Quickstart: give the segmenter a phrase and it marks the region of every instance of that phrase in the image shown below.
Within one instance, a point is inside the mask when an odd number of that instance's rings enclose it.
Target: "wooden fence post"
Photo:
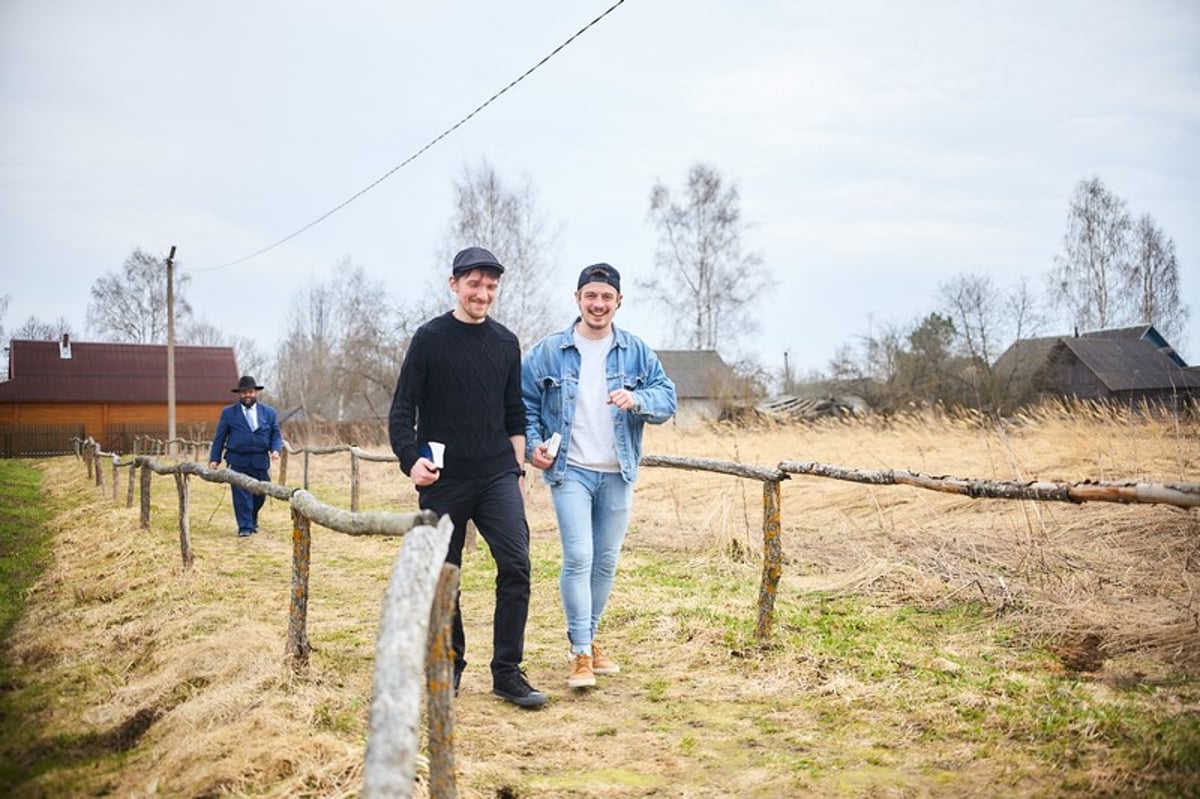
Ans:
[[[307,607],[311,541],[311,521],[293,507],[292,511],[293,527],[293,562],[288,637],[286,656],[290,658],[293,670],[298,671],[307,665],[311,649],[306,632]]]
[[[175,471],[174,475],[179,499],[179,525],[181,554],[183,565],[185,571],[192,567],[194,558],[190,543],[190,525],[189,521],[190,497],[188,474]]]
[[[358,512],[359,508],[359,493],[360,489],[359,482],[360,468],[359,463],[359,459],[353,445],[351,445],[350,456],[351,454],[351,491],[350,508],[351,512]]]
[[[426,652],[426,673],[428,743],[430,756],[430,773],[429,794],[432,799],[453,799],[456,795],[456,768],[453,744],[455,721],[453,702],[453,652],[451,633],[455,597],[459,587],[460,569],[452,564],[444,564],[440,574],[431,610]]]
[[[773,612],[778,586],[782,572],[782,559],[780,508],[781,482],[776,479],[763,482],[763,532],[764,550],[763,573],[760,589],[755,636],[759,643],[764,643],[769,639],[773,622]]]
[[[309,466],[310,454],[306,449],[304,453],[303,472],[303,479],[302,486],[305,491],[309,490]]]
[[[126,501],[126,505],[127,509],[133,506],[135,478],[137,470],[136,455],[133,460],[129,465],[129,474]]]
[[[83,446],[83,459],[85,462],[87,470],[87,477],[89,481],[94,479],[93,471],[94,467],[93,446],[92,442],[88,441]]]
[[[140,525],[142,529],[149,529],[150,523],[151,485],[152,472],[148,465],[143,463],[141,467],[140,494]]]
[[[98,444],[93,453],[95,477],[95,483],[102,491],[104,486],[103,469],[101,464],[102,456]]]

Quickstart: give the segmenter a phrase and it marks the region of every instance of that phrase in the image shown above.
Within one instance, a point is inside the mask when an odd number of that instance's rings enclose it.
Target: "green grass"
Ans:
[[[1061,774],[1057,789],[1065,795],[1085,795],[1096,787],[1087,776],[1103,770],[1114,776],[1116,791],[1149,796],[1188,795],[1200,787],[1200,681],[1185,674],[1161,684],[1066,674],[1049,653],[1018,644],[1013,621],[995,618],[989,606],[966,602],[941,609],[874,603],[866,596],[815,593],[779,597],[772,640],[764,645],[755,640],[753,618],[756,587],[748,579],[734,580],[680,563],[677,557],[642,551],[626,559],[619,581],[619,593],[640,598],[636,607],[614,608],[605,622],[628,639],[652,638],[656,631],[672,630],[681,642],[702,630],[719,639],[727,669],[747,683],[788,670],[798,677],[793,690],[731,706],[694,700],[668,680],[650,678],[643,683],[649,705],[643,712],[660,730],[680,733],[678,753],[689,758],[716,751],[737,768],[791,771],[817,783],[821,792],[844,790],[857,796],[856,776],[870,785],[891,780],[952,780],[973,761],[989,761],[1008,774],[1016,791],[1021,775]],[[811,719],[820,736],[808,740],[796,719]],[[726,752],[721,745],[736,728],[740,744]]]
[[[44,569],[50,556],[50,538],[45,528],[49,513],[40,491],[42,474],[21,460],[0,460],[0,640],[4,640],[23,610],[25,593]]]
[[[8,636],[24,611],[27,592],[48,565],[51,554],[51,536],[45,525],[51,513],[41,490],[42,474],[26,462],[18,460],[0,460],[0,786],[13,786],[23,774],[40,773],[59,765],[74,751],[78,751],[77,742],[61,741],[62,746],[37,752],[20,752],[23,742],[33,737],[26,728],[26,710],[16,706],[14,699],[22,678],[9,657]],[[27,702],[51,701],[49,697],[27,696]]]

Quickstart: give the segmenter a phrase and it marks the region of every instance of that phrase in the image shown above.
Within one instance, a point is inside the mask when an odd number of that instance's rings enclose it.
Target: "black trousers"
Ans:
[[[440,516],[449,514],[454,526],[446,562],[461,567],[467,521],[472,519],[487,544],[497,567],[495,608],[493,619],[493,657],[491,663],[492,678],[518,670],[523,659],[524,641],[530,597],[530,576],[529,531],[525,515],[524,502],[518,483],[518,474],[514,466],[514,470],[483,478],[455,479],[443,477],[435,484],[418,489],[420,508],[432,510]],[[456,667],[461,671],[466,665],[466,644],[460,605],[461,592],[456,598],[452,637]]]

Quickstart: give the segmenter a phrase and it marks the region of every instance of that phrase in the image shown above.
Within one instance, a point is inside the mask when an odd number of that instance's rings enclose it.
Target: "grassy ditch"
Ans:
[[[54,766],[54,758],[47,753],[37,754],[24,750],[24,744],[32,737],[24,722],[27,717],[17,690],[25,685],[26,675],[12,662],[7,644],[12,629],[25,610],[29,590],[46,568],[52,555],[52,539],[46,524],[51,514],[47,499],[41,490],[42,473],[28,462],[19,460],[0,460],[0,786],[13,786],[21,775],[43,771]]]

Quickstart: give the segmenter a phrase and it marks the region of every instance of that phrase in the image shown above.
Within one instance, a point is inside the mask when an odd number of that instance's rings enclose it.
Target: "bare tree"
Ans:
[[[74,336],[75,334],[69,321],[63,316],[52,322],[46,322],[34,316],[29,316],[21,326],[13,331],[12,337],[18,339],[43,341],[52,340],[59,340],[63,335]]]
[[[444,238],[436,269],[438,297],[444,296],[449,264],[457,251],[468,246],[481,246],[491,251],[505,267],[500,292],[490,314],[515,333],[524,347],[531,345],[555,327],[558,320],[549,312],[551,253],[559,234],[539,208],[536,191],[528,180],[518,188],[508,187],[485,159],[476,169],[465,165],[461,178],[454,183],[455,210]]]
[[[963,375],[975,392],[975,404],[982,408],[995,409],[1006,405],[1010,397],[1010,386],[996,375],[993,367],[1000,354],[1016,340],[1036,334],[1044,322],[1040,306],[1027,281],[1023,280],[1010,291],[1002,291],[985,275],[963,274],[940,286],[942,308],[954,325],[954,352],[969,363]]]
[[[179,340],[184,344],[202,346],[229,346],[234,349],[235,357],[240,374],[251,375],[268,386],[268,391],[272,391],[268,359],[259,349],[256,341],[251,338],[229,334],[204,319],[194,319],[184,328]]]
[[[1120,289],[1130,268],[1129,234],[1133,226],[1126,202],[1109,191],[1099,179],[1095,177],[1078,184],[1069,204],[1066,233],[1063,242],[1063,251],[1056,259],[1050,278],[1051,302],[1067,312],[1075,326],[1085,329],[1104,328],[1121,322]]]
[[[101,339],[130,343],[165,343],[167,338],[166,275],[166,262],[138,248],[127,258],[120,273],[111,272],[98,279],[91,288],[91,300],[87,310],[87,324]],[[190,318],[192,310],[184,295],[191,277],[176,270],[174,292],[176,324],[183,324]]]
[[[336,268],[331,283],[315,284],[295,295],[287,334],[277,354],[274,368],[280,399],[290,405],[302,405],[310,412],[336,421],[381,417],[386,413],[406,344],[405,330],[381,283],[367,278],[364,270],[345,261]]]
[[[334,322],[335,310],[332,288],[321,283],[296,291],[290,306],[288,331],[276,355],[275,372],[279,395],[287,404],[304,406],[310,412],[336,419],[340,405],[336,386],[334,355],[336,344]]]
[[[658,181],[651,190],[649,216],[659,231],[656,277],[641,284],[667,309],[676,324],[677,342],[695,349],[721,349],[757,327],[750,307],[769,278],[758,253],[743,251],[742,234],[746,224],[741,219],[740,200],[735,186],[726,183],[711,165],[695,163],[689,171],[682,198],[677,200],[666,186]]]
[[[884,410],[894,410],[899,403],[896,386],[903,349],[903,344],[908,334],[897,326],[889,323],[882,326],[880,330],[859,336],[853,342],[840,346],[829,366],[830,377],[839,388],[863,397],[872,407]]]
[[[1127,275],[1124,287],[1130,298],[1136,321],[1152,324],[1169,340],[1182,334],[1191,309],[1180,300],[1178,265],[1173,240],[1158,227],[1150,215],[1144,214],[1135,223],[1133,231],[1133,250],[1132,267]]]

